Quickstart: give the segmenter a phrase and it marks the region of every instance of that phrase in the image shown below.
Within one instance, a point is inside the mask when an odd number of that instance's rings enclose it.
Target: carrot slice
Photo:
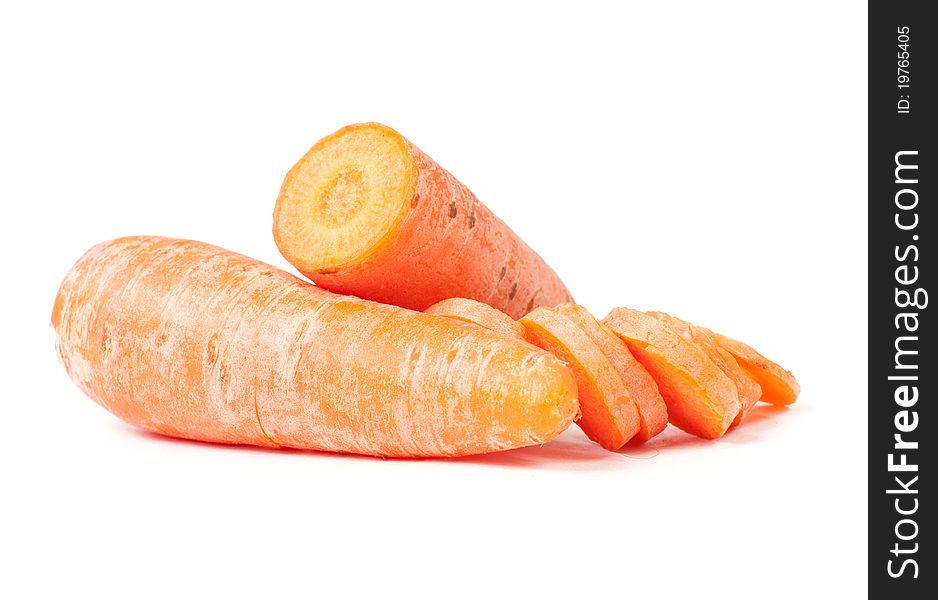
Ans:
[[[625,308],[615,308],[603,320],[626,344],[635,357],[649,372],[655,380],[666,403],[670,422],[687,432],[708,439],[714,439],[723,435],[739,411],[740,403],[735,385],[696,344],[685,339],[666,324],[643,312]]]
[[[317,142],[286,176],[275,207],[273,231],[278,248],[289,262],[323,288],[421,311],[445,298],[462,297],[482,301],[516,318],[539,306],[551,306],[572,300],[570,293],[553,270],[503,222],[488,209],[465,186],[397,132],[379,123],[351,125]]]
[[[707,355],[733,382],[736,387],[740,402],[740,409],[734,419],[732,426],[738,425],[759,399],[762,393],[761,387],[752,375],[740,366],[735,358],[715,341],[712,335],[707,331],[688,322],[663,312],[649,310],[648,314],[667,324],[686,339],[698,345]]]
[[[571,303],[565,303],[554,308],[571,320],[597,344],[616,369],[638,410],[641,421],[639,432],[632,438],[631,442],[639,443],[644,442],[661,432],[668,424],[667,408],[656,383],[649,373],[633,355],[623,341],[604,324],[597,319],[582,306]]]
[[[576,422],[588,437],[607,449],[616,450],[620,448],[639,432],[641,420],[636,406],[615,367],[593,340],[569,319],[555,310],[542,306],[519,320],[526,330],[528,340],[535,345],[551,353],[568,364],[573,372],[577,385],[581,416]]]
[[[795,402],[800,392],[800,386],[792,373],[786,370],[776,363],[766,358],[754,349],[746,344],[718,333],[707,330],[717,342],[732,355],[745,370],[749,372],[762,388],[761,401],[776,405],[787,405]]]
[[[717,363],[727,374],[732,373],[731,378],[737,387],[741,406],[739,411],[731,426],[737,426],[745,418],[762,396],[762,387],[750,372],[742,367],[733,355],[717,344],[716,348],[723,361]],[[695,330],[704,335],[708,335],[696,328]]]
[[[525,330],[523,326],[504,313],[484,303],[464,298],[451,298],[441,301],[427,308],[424,313],[444,316],[476,324],[496,332],[504,336],[523,340],[525,336]]]
[[[167,435],[216,442],[322,450],[385,456],[457,456],[543,444],[567,428],[577,413],[576,383],[570,370],[559,359],[529,344],[447,318],[425,314],[328,292],[264,263],[200,242],[156,237],[132,237],[99,244],[87,252],[69,272],[58,291],[52,317],[59,357],[72,379],[92,399],[130,424]]]

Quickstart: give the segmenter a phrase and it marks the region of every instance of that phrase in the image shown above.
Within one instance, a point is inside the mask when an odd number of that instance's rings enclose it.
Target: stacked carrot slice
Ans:
[[[616,308],[601,322],[580,305],[565,303],[552,308],[540,307],[520,319],[528,341],[558,357],[570,367],[576,379],[581,416],[575,421],[588,437],[607,449],[616,450],[628,443],[645,442],[661,432],[669,421],[684,431],[706,439],[718,438],[740,423],[758,400],[774,404],[788,404],[796,400],[800,386],[791,374],[747,345],[662,312],[643,312],[626,308]],[[454,299],[442,302],[450,310],[435,313],[475,323],[490,329],[504,329],[507,315],[494,316],[497,310],[468,299]]]

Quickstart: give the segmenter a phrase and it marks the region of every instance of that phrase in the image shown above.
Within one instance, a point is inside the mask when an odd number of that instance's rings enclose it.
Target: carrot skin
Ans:
[[[567,367],[548,353],[468,324],[324,291],[264,263],[200,242],[153,237],[133,237],[102,243],[88,251],[68,273],[57,295],[52,318],[59,358],[76,384],[96,402],[132,425],[171,436],[215,442],[287,447],[384,456],[460,456],[544,443],[565,429],[577,413],[575,380]]]

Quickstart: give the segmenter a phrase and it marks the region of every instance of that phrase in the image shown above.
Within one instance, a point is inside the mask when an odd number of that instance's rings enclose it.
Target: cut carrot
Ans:
[[[716,363],[733,381],[736,386],[740,401],[740,410],[732,424],[734,426],[738,425],[752,409],[762,396],[762,389],[755,377],[740,365],[734,356],[716,343],[711,337],[710,344],[715,344],[716,349],[722,361]],[[710,335],[695,327],[695,335],[699,334],[706,336]]]
[[[448,317],[476,324],[496,332],[504,336],[524,340],[525,336],[525,330],[523,326],[504,313],[484,303],[464,298],[451,298],[441,301],[426,309],[425,313]]]
[[[687,432],[708,439],[714,439],[723,435],[739,411],[740,403],[735,385],[696,344],[685,339],[666,324],[643,312],[625,308],[615,308],[603,320],[626,344],[655,380],[666,403],[670,422]]]
[[[740,404],[740,409],[731,425],[738,425],[759,399],[762,393],[761,388],[753,376],[739,365],[735,358],[721,346],[715,340],[709,332],[688,322],[663,312],[651,311],[647,313],[667,324],[675,331],[681,334],[684,338],[698,345],[718,367],[727,375],[737,388]]]
[[[736,358],[739,364],[752,375],[762,388],[761,401],[777,405],[787,405],[795,402],[800,392],[800,387],[793,374],[765,357],[748,345],[718,333],[708,331],[720,345]]]
[[[538,308],[519,320],[526,330],[528,341],[552,353],[570,366],[576,379],[581,416],[576,422],[588,437],[607,449],[618,450],[640,431],[641,421],[637,408],[616,369],[597,344],[573,322],[561,313],[549,308]]]
[[[465,186],[397,132],[379,123],[351,125],[317,142],[286,176],[275,207],[273,232],[278,247],[285,258],[311,280],[327,289],[421,311],[446,298],[463,297],[485,302],[516,319],[539,306],[551,306],[573,299],[555,272],[504,223],[487,208]]]
[[[637,361],[623,341],[604,324],[598,320],[582,306],[570,303],[557,305],[556,310],[574,322],[602,351],[617,370],[638,410],[641,421],[639,432],[629,441],[636,443],[644,442],[658,434],[667,426],[668,418],[666,405],[654,380],[645,368]]]
[[[263,263],[204,243],[155,237],[133,237],[103,243],[89,250],[68,273],[57,295],[52,317],[60,360],[76,384],[95,401],[128,423],[166,435],[216,442],[277,446],[384,456],[451,456],[481,453],[545,443],[563,431],[577,414],[576,384],[572,373],[558,359],[528,344],[458,321],[330,293]]]

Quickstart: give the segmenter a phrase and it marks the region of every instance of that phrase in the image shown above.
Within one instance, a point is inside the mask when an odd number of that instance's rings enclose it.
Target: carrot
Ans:
[[[718,438],[724,434],[739,411],[740,403],[735,385],[696,344],[685,339],[666,324],[645,313],[625,308],[615,308],[603,320],[626,344],[635,357],[649,372],[655,380],[666,403],[670,422],[687,432],[708,439]]]
[[[525,330],[523,326],[504,313],[484,303],[464,298],[450,298],[436,303],[425,310],[424,313],[444,316],[476,324],[496,332],[504,336],[523,340],[525,336]]]
[[[663,312],[649,311],[648,314],[667,324],[686,339],[694,343],[705,352],[710,359],[727,375],[737,388],[740,404],[740,409],[731,426],[738,425],[759,399],[762,395],[761,388],[755,378],[740,366],[734,357],[719,345],[709,332],[688,322]]]
[[[634,443],[645,442],[659,433],[667,426],[668,418],[666,405],[654,380],[645,368],[637,361],[623,341],[582,306],[570,303],[564,303],[555,308],[577,325],[599,347],[615,368],[636,405],[640,418],[640,430],[630,441]]]
[[[59,357],[74,382],[95,401],[130,424],[165,435],[206,441],[390,456],[456,456],[541,444],[562,432],[577,414],[576,385],[572,373],[556,358],[527,344],[455,320],[328,293],[264,263],[200,242],[154,237],[132,237],[99,244],[87,252],[67,274],[57,295],[52,316]]]
[[[749,372],[762,388],[762,401],[776,405],[787,405],[795,402],[800,392],[800,386],[792,373],[765,357],[748,345],[723,335],[707,330],[721,346],[731,354],[745,370]]]
[[[542,306],[519,320],[526,330],[528,341],[552,353],[570,366],[576,379],[581,416],[576,421],[587,436],[607,449],[615,450],[620,448],[639,432],[641,423],[637,408],[615,367],[594,342],[568,318],[556,310]]]
[[[418,310],[450,297],[464,297],[487,303],[516,319],[539,306],[551,306],[573,299],[555,272],[503,222],[479,201],[472,192],[396,131],[377,123],[351,125],[317,142],[286,176],[276,204],[273,229],[275,241],[283,256],[307,277],[326,289]]]

